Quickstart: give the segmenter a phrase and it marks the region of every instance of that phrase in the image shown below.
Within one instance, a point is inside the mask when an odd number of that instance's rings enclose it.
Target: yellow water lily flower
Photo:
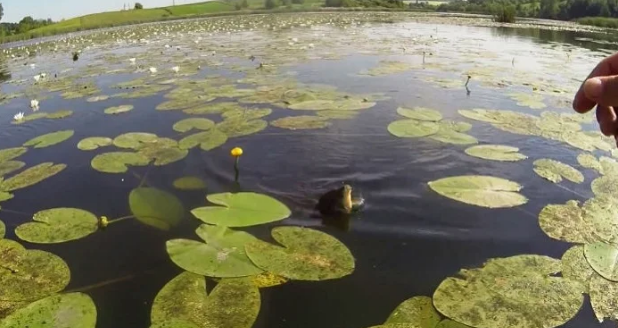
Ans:
[[[243,153],[243,152],[242,148],[238,147],[236,147],[232,149],[230,153],[231,153],[232,156],[237,157],[241,156]]]
[[[106,228],[108,226],[109,222],[107,217],[105,216],[101,216],[99,222],[99,226],[102,228]]]

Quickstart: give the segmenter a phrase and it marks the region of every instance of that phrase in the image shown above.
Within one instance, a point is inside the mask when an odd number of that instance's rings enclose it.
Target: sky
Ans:
[[[125,3],[133,5],[136,0],[0,0],[4,10],[4,15],[1,22],[19,22],[24,16],[31,16],[36,19],[45,19],[50,18],[55,21],[65,18],[66,19],[91,13],[106,11],[122,10]],[[146,8],[168,6],[172,5],[173,0],[137,0]],[[175,0],[176,4],[184,4],[198,2],[203,2],[208,0]]]

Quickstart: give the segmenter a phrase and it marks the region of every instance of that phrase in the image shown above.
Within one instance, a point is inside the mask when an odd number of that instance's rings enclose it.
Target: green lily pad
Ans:
[[[577,160],[578,162],[581,166],[595,170],[600,174],[603,174],[603,167],[596,157],[591,154],[587,153],[582,153],[577,156]]]
[[[540,176],[552,182],[557,183],[561,182],[563,177],[566,179],[575,183],[581,183],[585,180],[583,174],[576,169],[571,166],[555,160],[549,159],[539,159],[533,162],[534,168],[534,172]]]
[[[454,121],[448,120],[446,121],[442,121],[436,122],[441,130],[449,130],[462,133],[467,132],[473,127],[470,123],[459,121]]]
[[[528,158],[526,155],[519,153],[519,148],[503,145],[479,145],[477,146],[473,146],[465,150],[465,153],[471,156],[480,158],[485,159],[499,161],[518,161],[523,160]]]
[[[420,107],[416,107],[411,109],[400,107],[397,109],[397,113],[402,116],[406,117],[410,119],[413,119],[421,121],[430,121],[434,122],[441,121],[443,117],[439,111],[432,109]]]
[[[129,204],[132,214],[141,222],[145,224],[161,230],[168,230],[180,223],[184,216],[185,210],[181,201],[174,195],[168,192],[155,188],[139,187],[132,190],[129,196]]]
[[[537,94],[519,93],[510,93],[510,97],[516,101],[519,106],[528,107],[532,109],[542,109],[547,106],[543,103],[543,96]]]
[[[360,75],[381,76],[399,73],[405,72],[410,70],[414,68],[413,66],[409,64],[404,62],[384,60],[379,63],[379,65],[375,67],[365,71],[361,72]]]
[[[1,191],[0,192],[0,202],[3,201],[9,200],[13,198],[15,196],[7,192]]]
[[[286,205],[271,197],[266,195],[250,192],[241,192],[237,193],[225,193],[211,194],[206,197],[208,201],[219,206],[208,206],[195,208],[190,212],[196,217],[206,223],[211,224],[230,227],[241,227],[250,226],[283,220],[291,215],[291,211]]]
[[[323,110],[315,112],[318,116],[332,119],[351,119],[357,116],[359,114],[358,113],[354,111],[338,110]]]
[[[3,162],[11,160],[16,158],[22,155],[26,152],[27,152],[27,148],[23,147],[18,147],[14,148],[9,148],[0,150],[0,162]]]
[[[91,164],[92,168],[100,172],[109,173],[122,173],[127,172],[129,166],[145,166],[150,163],[150,159],[137,153],[127,152],[109,152],[105,153],[99,154],[92,159]]]
[[[65,164],[54,164],[50,162],[45,162],[29,168],[3,181],[0,181],[0,191],[8,192],[24,188],[38,183],[60,172],[66,168]]]
[[[550,276],[560,268],[560,261],[538,255],[521,255],[503,259],[492,259],[481,269],[461,269],[457,277],[449,277],[440,283],[433,296],[434,306],[442,314],[461,323],[478,328],[509,328],[530,327],[543,328],[560,326],[575,316],[583,303],[581,284],[573,280]]]
[[[42,112],[36,112],[38,113],[33,113],[25,116],[20,120],[15,120],[10,123],[18,125],[20,124],[23,124],[27,122],[44,118],[48,118],[48,113]]]
[[[591,188],[593,193],[598,196],[603,195],[608,195],[614,197],[614,198],[618,196],[618,175],[604,175],[593,180],[591,184]]]
[[[247,121],[243,120],[225,120],[217,124],[216,126],[218,130],[226,134],[229,138],[236,137],[245,136],[249,135],[254,134],[263,130],[268,126],[268,122],[260,119]]]
[[[22,240],[33,243],[44,244],[51,244],[60,243],[83,238],[97,231],[98,229],[98,220],[95,215],[85,210],[74,208],[56,208],[36,212],[33,217],[33,222],[24,223],[15,229],[15,234]]]
[[[145,144],[155,141],[158,137],[154,134],[150,133],[134,132],[123,134],[118,136],[113,140],[113,144],[117,147],[122,148],[135,149],[137,150]]]
[[[299,227],[275,227],[271,232],[273,239],[285,247],[278,246],[258,240],[245,245],[247,255],[256,266],[266,271],[294,280],[308,280],[313,281],[335,279],[343,277],[352,273],[355,267],[355,260],[347,247],[334,237],[316,230]]]
[[[107,114],[113,115],[114,114],[118,114],[130,111],[134,109],[134,106],[132,105],[122,105],[118,106],[110,107],[104,110],[104,113]]]
[[[618,247],[602,242],[597,242],[592,244],[586,244],[584,247],[584,254],[588,262],[595,272],[596,272],[604,278],[613,281],[618,281],[618,268],[617,264],[618,258]]]
[[[74,132],[73,130],[66,130],[62,131],[59,131],[39,136],[30,140],[22,145],[27,147],[34,146],[34,148],[42,148],[51,146],[62,142],[68,139],[73,136]]]
[[[572,247],[564,253],[561,260],[562,266],[562,277],[580,282],[584,287],[584,292],[588,292],[591,278],[596,274],[594,270],[589,265],[584,255],[584,247],[581,245],[577,245]]]
[[[468,204],[484,207],[493,208],[505,208],[518,206],[527,203],[528,199],[524,196],[517,192],[523,188],[518,183],[501,178],[489,176],[473,175],[465,175],[439,179],[428,183],[430,188],[442,196]]]
[[[204,243],[192,240],[184,239],[174,239],[167,241],[166,245],[168,254],[173,262],[184,270],[198,274],[211,277],[242,277],[260,274],[262,270],[255,266],[247,256],[245,250],[245,245],[250,242],[258,240],[253,236],[243,231],[235,231],[225,227],[213,226],[203,224],[195,231],[204,241]]]
[[[35,328],[66,328],[70,327],[91,328],[95,328],[97,319],[97,313],[95,304],[88,295],[81,293],[69,293],[55,295],[39,300],[17,310],[0,322],[0,328],[30,327]]]
[[[601,167],[601,170],[598,172],[603,175],[618,175],[618,162],[612,158],[607,157],[602,155],[599,159],[598,163]]]
[[[65,118],[72,115],[73,113],[73,111],[69,110],[61,110],[47,114],[47,116],[46,117],[50,119],[60,119]]]
[[[448,129],[440,126],[438,132],[432,135],[428,136],[431,139],[445,143],[453,144],[458,145],[464,145],[475,144],[479,141],[474,137],[467,134]]]
[[[189,94],[182,98],[172,99],[162,103],[157,106],[156,110],[166,111],[167,110],[179,110],[188,108],[198,106],[216,99],[216,97],[210,96],[205,96]]]
[[[264,117],[269,115],[272,113],[272,109],[268,108],[254,109],[250,109],[245,108],[241,109],[233,109],[225,111],[220,115],[226,120],[242,120],[247,121]]]
[[[1,221],[0,222],[0,239],[4,238],[6,232],[6,228],[5,224]]]
[[[113,141],[111,138],[103,137],[89,137],[84,139],[83,139],[77,144],[77,148],[81,150],[94,150],[99,148],[100,147],[104,147],[112,145]]]
[[[86,100],[88,102],[97,102],[106,100],[110,98],[108,95],[98,95],[100,96],[95,96],[91,97]]]
[[[178,142],[172,139],[166,138],[159,138],[147,143],[143,144],[143,146],[139,148],[138,154],[149,159],[154,161],[154,166],[164,166],[184,159],[188,154],[188,150],[178,148]]]
[[[180,140],[178,144],[180,149],[191,149],[199,145],[202,150],[208,151],[218,147],[226,143],[229,136],[217,129],[211,129],[211,130],[190,135]]]
[[[206,114],[219,114],[223,113],[227,111],[236,110],[244,110],[238,103],[232,102],[220,102],[222,103],[217,103],[204,105],[196,107],[183,110],[184,113],[189,114],[197,115]]]
[[[60,291],[64,289],[68,284],[70,280],[70,273],[69,268],[65,262],[59,257],[51,253],[39,250],[27,250],[21,245],[14,241],[6,239],[0,239],[0,281],[3,287],[0,290],[0,299],[10,301],[19,301],[36,300]]]
[[[615,301],[615,296],[618,291],[618,283],[605,279],[597,274],[595,272],[590,279],[589,286],[590,302],[596,317],[599,322],[604,322],[606,318],[613,320],[618,320],[618,308]]]
[[[472,328],[472,327],[455,321],[448,319],[444,319],[446,320],[443,320],[434,327],[436,328]]]
[[[561,115],[555,112],[543,112],[541,115],[541,119],[536,122],[537,127],[544,131],[554,131],[558,132],[571,131],[577,131],[581,130],[580,124],[575,122],[565,120]]]
[[[10,161],[0,162],[0,177],[11,173],[20,169],[25,166],[25,163],[20,161],[16,161],[8,160]]]
[[[410,119],[401,120],[395,121],[389,124],[387,128],[390,133],[398,137],[403,138],[413,138],[424,137],[432,135],[439,131],[439,125],[434,122],[427,122]]]
[[[325,128],[331,125],[326,118],[315,116],[303,115],[305,116],[296,116],[281,118],[270,122],[270,124],[276,127],[286,129],[293,130],[312,129],[316,129]]]
[[[173,129],[178,132],[184,133],[189,131],[193,129],[202,130],[208,130],[214,127],[215,123],[211,120],[203,118],[188,118],[177,122],[173,125]]]
[[[188,176],[184,177],[182,177],[177,179],[173,181],[173,185],[176,189],[185,190],[199,190],[206,189],[206,185],[204,181],[198,177]]]
[[[361,98],[352,97],[336,100],[311,100],[299,102],[292,104],[286,106],[290,109],[297,110],[313,110],[317,111],[330,110],[342,110],[353,111],[365,109],[368,109],[376,105],[376,102],[372,102]]]
[[[400,323],[402,324],[406,323],[413,324],[417,327],[435,327],[441,320],[441,316],[435,309],[433,305],[431,297],[421,296],[415,296],[401,303],[390,315],[384,324],[396,324]]]
[[[251,328],[257,318],[260,307],[260,296],[258,288],[244,280],[229,280],[225,279],[218,283],[209,295],[206,294],[206,282],[205,277],[189,272],[183,272],[170,281],[159,291],[153,303],[151,313],[152,327],[185,328],[199,327],[204,328]]]

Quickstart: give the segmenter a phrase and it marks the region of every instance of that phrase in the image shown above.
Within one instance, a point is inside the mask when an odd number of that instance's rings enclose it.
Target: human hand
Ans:
[[[618,108],[618,53],[617,53],[602,60],[593,70],[582,84],[576,94],[573,101],[573,106],[574,110],[580,113],[585,113],[589,111],[596,105],[596,116],[602,133],[607,136],[614,136],[618,143],[618,122],[615,107]]]

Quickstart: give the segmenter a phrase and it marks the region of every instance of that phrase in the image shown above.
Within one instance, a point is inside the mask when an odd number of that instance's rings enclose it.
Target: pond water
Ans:
[[[271,229],[278,226],[301,226],[325,232],[345,244],[355,259],[354,271],[336,279],[310,281],[293,279],[281,285],[260,289],[261,304],[253,325],[208,325],[196,327],[362,328],[382,324],[399,304],[414,296],[431,296],[442,281],[464,268],[480,268],[488,259],[527,254],[545,255],[558,259],[574,244],[549,237],[539,226],[539,213],[548,205],[593,198],[590,183],[601,175],[577,162],[578,155],[587,151],[610,162],[612,141],[600,136],[593,115],[571,118],[570,102],[577,87],[599,60],[616,49],[616,38],[607,34],[510,27],[476,27],[454,20],[390,14],[342,13],[235,17],[154,24],[97,32],[4,50],[8,80],[2,84],[3,103],[0,112],[0,149],[18,147],[37,136],[66,129],[75,131],[67,140],[42,148],[31,147],[15,160],[26,162],[26,168],[46,162],[67,164],[65,169],[37,184],[14,192],[14,197],[1,203],[0,218],[6,225],[6,239],[16,240],[28,249],[39,249],[60,256],[70,267],[70,281],[63,291],[87,293],[97,307],[96,328],[150,327],[150,313],[156,294],[172,279],[183,271],[166,252],[166,241],[181,238],[199,240],[194,231],[203,223],[188,211],[206,205],[205,195],[229,192],[255,192],[275,198],[292,211],[287,219],[238,229],[272,243]],[[15,233],[16,227],[31,221],[33,213],[52,208],[78,208],[112,220],[130,215],[129,194],[141,184],[174,194],[184,205],[184,217],[165,231],[131,218],[73,240],[55,244],[29,243]],[[91,162],[98,154],[128,150],[111,145],[92,150],[78,150],[77,142],[90,136],[113,138],[128,132],[145,132],[178,141],[199,131],[178,132],[171,126],[191,116],[212,119],[228,138],[207,150],[194,147],[185,152],[175,145],[168,165],[131,165],[125,172],[109,173],[94,168]],[[435,192],[427,183],[443,178],[464,175],[494,176],[519,183],[526,203],[492,209],[460,202]],[[386,128],[393,122],[404,118],[397,108],[429,108],[441,113],[442,121],[469,122],[471,129],[458,131],[443,127],[447,137],[398,137]],[[326,225],[312,209],[320,195],[345,183],[365,199],[364,207],[346,222]],[[482,108],[535,115],[532,126],[502,127],[466,117],[457,111]],[[554,184],[535,173],[533,162],[544,157],[566,163],[584,174],[581,184],[566,179]],[[463,152],[473,145],[498,144],[517,147],[528,159],[510,162],[485,160]],[[609,326],[609,321],[599,325],[587,295],[577,315],[565,324],[538,324],[545,327]],[[182,176],[198,177],[207,188],[199,190],[177,190],[172,183]],[[230,109],[241,118],[230,118],[213,109],[217,103],[237,103],[242,109]],[[58,119],[44,117],[28,120],[32,113],[51,113],[71,109],[71,116]],[[283,117],[310,115],[313,123],[291,122],[297,129],[287,129]],[[237,184],[230,149],[242,147]],[[242,108],[273,110],[265,116],[247,119]],[[134,109],[113,115],[104,113],[107,108],[131,104]],[[323,115],[345,115],[344,119],[324,119],[316,109],[340,109]],[[271,124],[251,130],[245,127],[251,120],[265,120]],[[210,114],[191,115],[190,108],[212,108]],[[33,99],[39,100],[38,111],[30,108]],[[26,114],[26,120],[13,119],[20,111]],[[147,205],[154,208],[170,207],[165,203]],[[71,58],[74,51],[81,51],[76,62]],[[548,119],[559,126],[546,128]],[[529,115],[513,118],[528,122]],[[584,137],[595,141],[577,143]],[[209,292],[215,282],[208,279]]]

